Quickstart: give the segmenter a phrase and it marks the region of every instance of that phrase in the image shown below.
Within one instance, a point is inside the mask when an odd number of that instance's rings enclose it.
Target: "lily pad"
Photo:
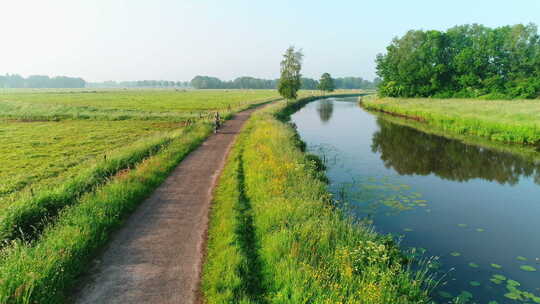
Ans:
[[[496,301],[489,301],[488,304],[500,304]]]
[[[504,281],[500,280],[494,278],[490,278],[490,281],[494,283],[495,284],[499,285]]]
[[[462,301],[464,302],[468,302],[469,300],[473,298],[473,294],[467,291],[462,291],[458,296],[457,298]]]
[[[504,296],[509,299],[516,300],[521,300],[521,295],[519,293],[515,292],[509,292],[511,293],[506,293]]]
[[[463,228],[464,228],[468,226],[469,225],[461,223],[456,226]]]
[[[490,265],[490,266],[496,269],[501,269],[502,267],[502,266],[498,264],[493,263],[491,264]]]
[[[522,256],[519,256],[515,259],[522,261],[527,261],[527,258]]]
[[[486,230],[482,228],[477,228],[476,231],[479,232],[483,232]]]
[[[481,283],[477,281],[473,281],[469,282],[470,285],[474,287],[477,287],[481,285]]]
[[[406,232],[410,232],[415,231],[411,228],[404,228],[403,230]]]
[[[438,294],[442,297],[448,299],[449,299],[453,298],[452,294],[451,294],[448,292],[443,291],[439,291]]]
[[[519,268],[525,271],[532,272],[536,271],[536,268],[532,266],[528,265],[523,265]]]
[[[507,280],[507,285],[509,286],[516,287],[521,285],[520,283],[514,280],[510,279]]]
[[[498,280],[499,280],[503,281],[507,279],[505,276],[498,274],[494,274],[493,277],[494,278]]]
[[[470,266],[468,267],[475,268],[479,268],[479,265],[475,263],[472,262],[468,264]]]
[[[451,252],[450,255],[456,257],[461,256],[461,253],[457,252]]]

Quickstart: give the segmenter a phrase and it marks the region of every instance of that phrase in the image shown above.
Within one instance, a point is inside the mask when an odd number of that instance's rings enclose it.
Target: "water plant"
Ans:
[[[521,269],[528,272],[535,272],[536,270],[536,268],[532,266],[528,265],[524,265],[520,266],[520,268]]]

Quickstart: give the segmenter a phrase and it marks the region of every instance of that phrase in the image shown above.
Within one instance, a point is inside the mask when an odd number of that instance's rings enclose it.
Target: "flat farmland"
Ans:
[[[274,90],[206,90],[202,91],[184,90],[142,90],[138,89],[122,90],[36,90],[29,89],[24,90],[16,89],[12,90],[0,90],[0,118],[15,120],[54,120],[71,119],[82,120],[86,119],[101,120],[160,120],[181,121],[189,118],[198,117],[201,113],[218,110],[223,111],[234,111],[269,98],[276,98],[279,94]]]
[[[23,194],[31,194],[61,184],[66,180],[78,175],[83,169],[97,165],[109,156],[121,153],[128,154],[138,146],[148,145],[147,149],[153,149],[149,142],[166,142],[173,132],[181,130],[188,120],[192,122],[209,123],[213,112],[218,111],[224,116],[246,108],[254,104],[277,97],[277,92],[269,90],[219,90],[197,91],[171,90],[48,90],[14,89],[12,90],[0,90],[0,208],[19,198]]]

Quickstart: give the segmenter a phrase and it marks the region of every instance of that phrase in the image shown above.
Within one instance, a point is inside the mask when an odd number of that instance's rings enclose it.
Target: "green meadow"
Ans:
[[[373,97],[363,99],[362,104],[366,109],[379,111],[420,120],[440,128],[444,131],[452,133],[484,137],[490,140],[509,143],[530,144],[537,144],[540,140],[540,100],[496,100],[462,99],[409,98],[379,98]]]
[[[133,143],[160,136],[183,127],[187,121],[196,121],[209,120],[212,111],[219,111],[224,115],[243,109],[252,104],[278,96],[274,91],[234,90],[185,91],[167,90],[100,90],[96,91],[80,90],[0,90],[0,162],[2,166],[0,173],[0,207],[16,197],[17,192],[50,185],[77,174],[83,168],[88,167],[96,161],[101,161],[106,155],[126,148]]]
[[[0,90],[0,170],[0,239],[4,247],[7,240],[32,240],[38,237],[41,233],[63,208],[77,204],[81,197],[108,183],[121,173],[160,153],[180,138],[192,138],[191,142],[198,142],[209,134],[213,113],[218,110],[224,118],[253,105],[277,98],[277,93],[272,91],[232,90],[185,91],[181,90],[38,90]],[[199,135],[191,136],[193,129]]]

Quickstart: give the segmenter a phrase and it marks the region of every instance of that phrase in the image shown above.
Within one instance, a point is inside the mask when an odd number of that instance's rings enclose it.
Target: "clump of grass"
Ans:
[[[540,102],[536,100],[486,100],[464,99],[428,99],[372,98],[362,100],[362,105],[368,109],[385,112],[420,120],[452,133],[471,135],[485,137],[491,140],[511,143],[536,144],[540,143]]]
[[[295,104],[272,106],[251,118],[238,140],[234,151],[220,180],[211,215],[207,261],[204,267],[203,290],[207,303],[257,303],[262,302],[283,303],[429,303],[429,291],[430,281],[425,272],[411,273],[404,264],[406,260],[390,237],[384,237],[375,233],[369,228],[356,223],[335,208],[319,167],[300,149],[302,146],[294,129],[274,117],[286,118]],[[246,239],[246,231],[253,236]],[[251,285],[253,281],[259,282],[256,286]]]
[[[182,159],[211,133],[211,126],[204,124],[177,138],[161,151],[139,163],[136,167],[115,178],[108,183],[81,197],[79,204],[63,209],[58,216],[58,220],[46,228],[39,240],[32,244],[16,241],[2,251],[0,262],[0,303],[59,303],[65,301],[67,291],[75,284],[77,276],[86,269],[95,253],[108,241],[110,233],[120,225],[125,217],[157,187],[163,182],[168,175]]]

